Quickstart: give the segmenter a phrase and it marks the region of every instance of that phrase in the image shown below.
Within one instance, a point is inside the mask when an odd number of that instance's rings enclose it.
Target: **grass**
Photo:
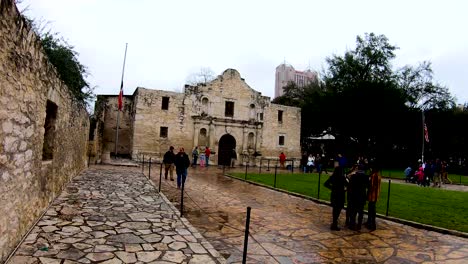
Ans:
[[[464,232],[468,232],[468,192],[451,191],[428,187],[419,187],[416,185],[409,185],[392,183],[390,193],[389,216],[395,217],[421,223]],[[297,173],[277,174],[276,181],[276,187],[282,189],[312,197],[317,198],[318,196],[319,177],[317,173],[307,174]],[[388,181],[384,179],[382,181],[380,198],[377,204],[377,212],[385,215],[388,195]],[[247,180],[256,182],[271,186],[274,186],[274,174],[269,174],[247,173]],[[329,176],[322,174],[320,178],[320,199],[330,201],[330,190],[324,187],[323,184]],[[231,176],[244,179],[246,173],[229,173]]]
[[[403,179],[405,179],[404,170],[403,168],[400,172],[400,170],[383,170],[382,172],[382,176],[386,178]],[[468,185],[468,176],[456,174],[450,174],[449,172],[448,177],[454,184],[460,184],[460,180],[462,185]]]

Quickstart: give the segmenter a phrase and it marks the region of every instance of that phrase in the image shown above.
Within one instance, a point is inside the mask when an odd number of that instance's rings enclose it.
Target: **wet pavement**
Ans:
[[[230,263],[241,263],[244,235],[246,206],[252,207],[252,211],[248,255],[248,263],[423,263],[468,263],[468,239],[415,228],[377,218],[378,230],[371,232],[364,228],[359,232],[343,229],[339,231],[330,231],[331,208],[311,201],[250,184],[223,176],[221,170],[216,167],[189,169],[184,201],[186,217]],[[162,190],[177,207],[181,198],[174,182],[163,180]],[[159,180],[159,170],[153,170],[152,179],[157,185]],[[344,211],[340,219],[343,226]]]
[[[150,182],[139,171],[132,168],[105,166],[94,166],[72,180],[38,222],[7,264],[34,264],[38,263],[51,264],[96,263],[116,264],[123,263],[151,263],[155,264],[182,263],[201,264],[226,262],[219,254],[185,218],[180,218],[179,214],[164,196],[160,196]]]

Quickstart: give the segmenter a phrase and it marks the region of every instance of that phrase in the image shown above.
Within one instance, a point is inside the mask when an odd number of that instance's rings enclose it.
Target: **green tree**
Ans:
[[[74,51],[74,47],[70,45],[64,40],[58,37],[57,34],[53,34],[48,32],[39,35],[45,52],[49,60],[56,68],[60,78],[67,86],[77,100],[83,103],[93,98],[93,89],[85,79],[88,75],[86,67],[79,62],[78,58],[78,53]]]
[[[449,109],[455,107],[455,100],[448,90],[449,89],[433,81],[433,73],[430,62],[425,61],[414,67],[408,65],[399,70],[398,75],[399,86],[405,91],[409,106],[413,108],[428,109]]]

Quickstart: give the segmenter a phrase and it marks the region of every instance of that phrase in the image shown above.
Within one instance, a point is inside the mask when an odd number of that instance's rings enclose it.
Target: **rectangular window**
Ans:
[[[160,138],[167,138],[168,136],[168,127],[160,127]]]
[[[259,113],[259,120],[263,121],[263,113]]]
[[[285,136],[284,135],[280,135],[279,138],[278,145],[280,146],[284,146]]]
[[[278,122],[281,122],[279,123],[283,122],[283,111],[282,110],[278,110]]]
[[[233,117],[234,115],[234,102],[225,102],[225,116],[228,117]]]
[[[57,116],[57,108],[58,108],[56,104],[48,100],[47,102],[46,109],[46,116],[44,125],[45,133],[44,131],[44,136],[42,156],[42,160],[52,160],[53,158],[54,149],[55,129],[55,124]]]
[[[169,97],[162,97],[162,108],[160,109],[164,110],[168,110],[169,106]]]

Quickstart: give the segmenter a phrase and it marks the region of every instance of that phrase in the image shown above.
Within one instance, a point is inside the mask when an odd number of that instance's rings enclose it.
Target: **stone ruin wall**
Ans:
[[[98,95],[95,105],[95,115],[97,122],[94,139],[96,151],[96,157],[98,161],[104,152],[110,152],[112,156],[115,151],[116,132],[118,107],[118,95]],[[123,101],[123,106],[119,116],[119,129],[118,156],[130,157],[131,153],[131,144],[133,129],[132,123],[133,119],[133,96],[124,96]]]
[[[62,189],[63,185],[85,168],[87,159],[87,145],[89,126],[89,117],[84,106],[74,101],[67,88],[59,78],[55,68],[49,63],[38,39],[31,28],[21,16],[13,0],[0,0],[0,106],[0,186],[0,263],[5,260],[43,211]],[[46,112],[48,100],[50,112],[48,126],[49,133],[45,134]],[[46,161],[43,160],[43,145],[45,138],[48,143]]]
[[[186,152],[190,154],[193,146],[194,127],[187,112],[187,108],[184,96],[182,93],[158,90],[152,90],[139,87],[135,93],[135,114],[133,127],[132,154],[132,159],[139,159],[141,155],[145,155],[145,159],[150,157],[154,160],[161,161],[164,154],[170,146],[174,146],[177,152],[179,147],[184,147]],[[160,126],[168,127],[168,138],[160,138]],[[168,110],[162,110],[162,97],[169,97],[169,105]]]

